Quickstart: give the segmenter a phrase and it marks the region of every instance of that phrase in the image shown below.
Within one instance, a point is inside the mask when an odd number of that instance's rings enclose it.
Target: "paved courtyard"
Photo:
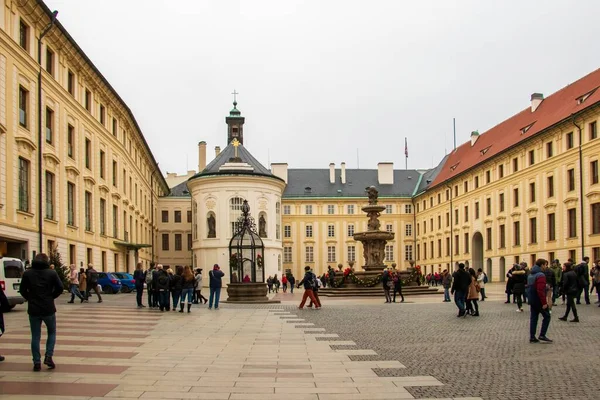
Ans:
[[[290,400],[443,398],[524,399],[597,399],[597,378],[593,368],[599,355],[597,334],[600,323],[600,308],[581,305],[581,323],[577,325],[553,320],[549,334],[555,344],[528,344],[528,313],[518,314],[513,306],[501,304],[501,293],[491,292],[492,301],[481,303],[481,318],[456,319],[454,305],[441,303],[439,296],[407,298],[406,304],[383,304],[381,299],[343,300],[323,299],[323,310],[299,310],[295,307],[301,293],[278,295],[283,304],[253,307],[225,304],[216,312],[195,305],[190,314],[133,309],[134,295],[106,296],[103,304],[66,304],[66,295],[58,300],[58,339],[55,357],[58,367],[53,371],[31,372],[27,318],[24,306],[6,315],[8,333],[0,339],[0,353],[8,357],[0,366],[0,399],[97,399],[101,398],[226,399],[283,399]]]

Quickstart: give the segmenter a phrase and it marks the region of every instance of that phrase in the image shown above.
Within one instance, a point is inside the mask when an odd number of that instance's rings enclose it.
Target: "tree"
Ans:
[[[69,267],[63,264],[61,255],[58,251],[57,246],[49,250],[49,264],[54,266],[54,268],[62,282],[65,289],[69,287],[68,277],[69,271]]]

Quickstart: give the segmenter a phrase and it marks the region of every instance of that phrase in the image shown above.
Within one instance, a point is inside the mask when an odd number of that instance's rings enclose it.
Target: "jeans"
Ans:
[[[454,295],[454,299],[455,303],[458,308],[460,313],[464,314],[466,308],[465,303],[466,293],[463,291],[455,291]]]
[[[160,310],[162,311],[165,310],[169,311],[170,310],[170,306],[169,291],[166,290],[162,290],[158,292],[159,294],[158,298]]]
[[[536,338],[536,334],[539,315],[541,314],[543,319],[540,333],[540,337],[546,336],[547,331],[549,327],[551,316],[548,309],[543,309],[539,306],[530,306],[531,313],[530,314],[530,339]]]
[[[79,290],[79,286],[76,284],[70,284],[71,302],[73,302],[76,295],[79,299],[83,300],[84,298],[84,297]]]
[[[34,363],[40,363],[41,361],[40,347],[41,333],[41,325],[43,321],[46,326],[48,335],[46,345],[45,356],[49,358],[53,356],[56,339],[56,318],[55,314],[45,316],[35,316],[29,315],[30,328],[31,332],[31,350]]]
[[[444,301],[450,302],[451,301],[450,297],[450,293],[449,288],[444,288]]]
[[[209,305],[209,309],[212,308],[213,304],[213,299],[214,301],[214,305],[216,309],[218,308],[220,296],[221,288],[216,288],[210,287]]]
[[[589,283],[586,283],[583,288],[579,290],[577,297],[577,304],[580,304],[581,302],[581,295],[583,291],[586,304],[590,304],[589,291]]]
[[[147,294],[148,298],[147,301],[148,307],[154,307],[154,296],[155,298],[154,292],[150,284],[147,287]]]
[[[180,291],[173,291],[171,292],[173,308],[174,310],[177,308],[179,301],[182,296],[181,295],[182,292]],[[182,304],[183,302],[183,297],[182,299]]]
[[[290,283],[290,291],[293,295],[294,289],[295,284]],[[599,296],[600,298],[600,295]]]
[[[194,292],[194,289],[192,288],[185,288],[187,289],[183,289],[181,293],[181,302],[182,308],[185,301],[187,295],[187,299],[188,305],[191,304],[192,304]]]
[[[564,317],[564,318],[568,317],[569,314],[572,309],[573,313],[573,314],[576,319],[578,317],[577,310],[575,304],[575,294],[571,294],[567,293],[567,304],[566,311]]]
[[[484,300],[486,297],[485,292],[485,288],[482,287],[480,290],[481,296],[481,301],[485,301]]]
[[[144,289],[143,284],[141,285],[136,285],[136,297],[138,307],[143,305],[142,302],[143,291]]]

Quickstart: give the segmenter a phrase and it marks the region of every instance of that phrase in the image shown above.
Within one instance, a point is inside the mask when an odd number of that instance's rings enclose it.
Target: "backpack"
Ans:
[[[484,284],[487,284],[488,282],[489,281],[486,273],[484,273],[484,277],[483,280]]]
[[[163,273],[158,278],[158,284],[163,287],[168,287],[169,283],[169,279],[167,275]]]
[[[145,282],[148,286],[149,285],[152,283],[153,277],[153,271],[151,270],[147,270],[145,276]]]
[[[98,280],[98,273],[96,272],[90,272],[90,276],[89,280],[90,284],[97,284]]]
[[[313,273],[311,273],[310,284],[311,284],[311,288],[314,290],[319,288],[317,278],[316,280],[316,275]]]

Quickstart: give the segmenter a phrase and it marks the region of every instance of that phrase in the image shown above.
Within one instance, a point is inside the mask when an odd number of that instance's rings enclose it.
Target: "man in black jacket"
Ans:
[[[460,317],[465,316],[466,311],[466,307],[465,302],[467,294],[468,289],[471,282],[471,277],[469,273],[465,270],[465,264],[460,262],[459,269],[453,274],[453,281],[451,291],[450,293],[454,295],[455,303],[459,310],[459,314],[456,316]]]
[[[170,300],[169,296],[170,292],[170,277],[161,264],[160,263],[157,267],[158,270],[156,278],[156,285],[159,295],[158,294],[159,305],[160,311],[170,311]]]
[[[578,278],[573,268],[572,263],[568,262],[565,265],[565,271],[563,274],[562,292],[567,295],[567,304],[566,311],[564,316],[559,318],[561,321],[566,321],[571,310],[573,311],[574,318],[570,322],[579,322],[578,315],[574,300],[579,290]]]
[[[31,348],[34,366],[34,371],[41,371],[40,339],[41,341],[41,325],[43,321],[46,326],[48,335],[47,339],[44,363],[50,369],[55,369],[55,364],[52,358],[56,340],[56,310],[54,301],[63,291],[63,285],[56,271],[49,268],[49,260],[47,254],[41,253],[34,258],[32,263],[32,267],[24,272],[20,286],[20,293],[28,302],[28,310],[30,326],[32,336],[31,341]]]
[[[589,257],[583,257],[583,262],[578,265],[575,270],[578,279],[579,285],[579,290],[577,296],[576,303],[581,305],[581,294],[584,293],[584,298],[587,305],[591,304],[590,303],[589,292],[590,281],[589,266]]]

